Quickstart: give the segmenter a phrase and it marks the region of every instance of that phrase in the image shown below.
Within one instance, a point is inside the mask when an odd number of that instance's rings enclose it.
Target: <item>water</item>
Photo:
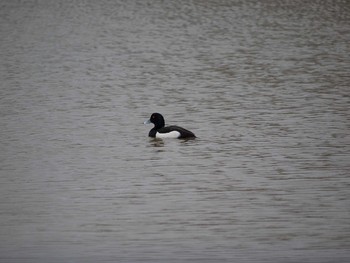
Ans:
[[[299,2],[289,1],[149,1],[2,1],[0,11],[1,26],[0,167],[0,262],[292,262],[348,262],[350,258],[349,98],[350,66],[350,4],[346,1]],[[195,140],[154,140],[146,137],[151,127],[142,125],[152,112],[162,112],[167,123],[180,125],[192,131],[199,137]]]

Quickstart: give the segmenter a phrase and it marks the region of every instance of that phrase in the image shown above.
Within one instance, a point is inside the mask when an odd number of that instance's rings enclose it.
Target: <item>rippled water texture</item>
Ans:
[[[348,1],[59,1],[14,1],[0,2],[0,261],[9,263],[86,262],[260,262],[350,262],[350,257],[349,98],[350,88],[350,5]],[[192,131],[199,137],[195,140],[154,140],[147,137],[150,126],[142,125],[152,112],[161,112],[168,123],[182,126]]]

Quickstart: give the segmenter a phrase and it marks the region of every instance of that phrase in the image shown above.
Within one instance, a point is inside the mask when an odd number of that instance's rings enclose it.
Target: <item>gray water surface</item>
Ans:
[[[349,131],[350,55],[350,6],[348,1],[92,1],[0,1],[0,262],[127,262],[350,262],[350,136]],[[152,112],[161,112],[168,123],[182,126],[192,131],[199,137],[195,140],[155,140],[147,137],[150,126],[142,125]]]

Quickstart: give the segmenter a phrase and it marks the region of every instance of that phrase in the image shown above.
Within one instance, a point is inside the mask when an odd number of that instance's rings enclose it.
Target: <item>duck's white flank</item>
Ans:
[[[168,133],[161,133],[157,132],[156,134],[156,138],[178,138],[180,136],[180,132],[176,131],[172,131]]]

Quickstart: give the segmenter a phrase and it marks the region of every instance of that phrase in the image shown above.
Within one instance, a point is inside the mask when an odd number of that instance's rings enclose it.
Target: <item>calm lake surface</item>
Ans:
[[[14,1],[0,1],[0,262],[12,263],[107,262],[139,263],[184,262],[350,262],[350,98],[350,1],[344,1],[123,1]],[[199,136],[196,140],[154,140],[147,137],[151,127],[142,124],[154,112],[163,113],[167,123],[183,126]]]

